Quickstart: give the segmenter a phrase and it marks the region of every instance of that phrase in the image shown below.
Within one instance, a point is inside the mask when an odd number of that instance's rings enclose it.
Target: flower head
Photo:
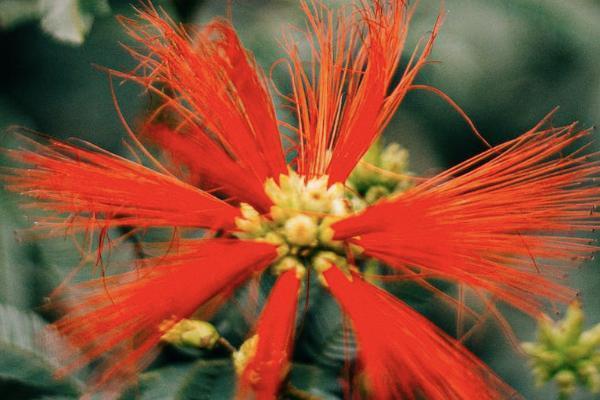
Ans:
[[[309,280],[303,278],[313,272],[349,318],[358,344],[357,363],[360,370],[353,381],[356,394],[370,398],[499,399],[513,392],[457,341],[399,300],[365,279],[364,263],[374,259],[390,268],[386,279],[408,279],[431,289],[426,277],[467,285],[491,309],[496,298],[537,317],[546,300],[569,302],[573,292],[549,279],[558,269],[589,256],[596,249],[584,235],[600,221],[593,211],[600,198],[600,189],[591,184],[600,169],[599,163],[573,147],[589,134],[574,126],[542,128],[542,123],[516,139],[497,146],[416,185],[407,184],[405,151],[395,146],[367,154],[408,91],[418,88],[412,82],[426,62],[441,21],[401,70],[401,54],[414,8],[401,1],[376,0],[333,12],[317,1],[300,1],[308,20],[308,64],[291,36],[285,39],[292,93],[288,100],[298,119],[288,146],[284,147],[266,79],[227,21],[215,20],[193,33],[175,25],[150,6],[139,11],[139,20],[124,21],[131,36],[146,47],[146,52],[129,49],[141,65],[133,73],[113,73],[139,83],[164,102],[146,123],[143,136],[158,145],[176,165],[168,168],[140,146],[153,168],[113,155],[90,145],[77,146],[53,140],[43,143],[27,140],[29,146],[9,151],[23,165],[6,177],[7,187],[33,199],[33,205],[55,213],[38,221],[44,228],[104,232],[111,227],[170,227],[203,230],[203,238],[180,238],[164,254],[141,260],[142,268],[70,286],[78,302],[65,304],[66,315],[53,325],[78,351],[64,355],[66,374],[104,356],[92,380],[93,388],[118,387],[147,364],[160,340],[213,344],[217,336],[205,338],[206,325],[180,323],[206,304],[219,304],[249,278],[269,271],[278,277],[253,331],[234,356],[241,396],[274,399],[291,365],[298,299]],[[158,123],[157,114],[169,113],[171,124]],[[361,159],[372,168],[354,170]]]
[[[538,325],[538,341],[534,343],[530,342],[522,344],[523,349],[529,356],[536,382],[540,386],[551,380],[555,380],[561,394],[566,397],[572,394],[576,390],[578,382],[588,388],[591,393],[600,393],[600,323],[584,331],[584,314],[578,302],[574,302],[569,307],[563,320],[555,323],[546,315],[540,318]]]

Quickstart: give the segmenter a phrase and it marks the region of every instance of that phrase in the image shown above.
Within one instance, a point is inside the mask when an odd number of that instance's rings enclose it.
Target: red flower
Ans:
[[[207,302],[221,300],[246,280],[269,269],[279,276],[257,324],[254,336],[247,342],[249,358],[241,364],[239,394],[264,399],[274,398],[288,369],[293,341],[297,300],[306,268],[313,268],[350,319],[359,345],[358,364],[363,373],[355,393],[374,398],[491,399],[507,397],[513,391],[456,341],[399,300],[362,279],[358,261],[373,258],[394,269],[397,276],[427,285],[426,276],[467,285],[491,307],[489,295],[536,316],[546,300],[568,302],[574,293],[547,278],[555,271],[596,251],[584,234],[599,223],[592,210],[600,199],[600,189],[592,184],[600,165],[578,150],[568,150],[589,133],[572,126],[542,129],[540,125],[516,139],[493,148],[398,195],[382,200],[362,211],[352,211],[344,197],[343,183],[386,125],[407,92],[412,89],[415,76],[427,61],[440,21],[420,51],[416,51],[397,82],[393,84],[413,10],[399,1],[379,1],[335,13],[317,3],[301,1],[311,30],[305,35],[311,55],[307,66],[292,38],[285,41],[293,94],[288,99],[299,121],[289,138],[293,145],[284,149],[266,79],[227,21],[215,20],[192,35],[162,18],[152,7],[139,12],[140,21],[123,20],[131,36],[147,48],[145,53],[129,50],[141,63],[134,73],[118,75],[137,82],[165,101],[155,115],[168,111],[174,125],[159,125],[152,115],[146,127],[147,136],[169,154],[177,167],[167,168],[139,146],[155,168],[149,168],[90,146],[78,147],[53,140],[10,151],[15,159],[30,166],[16,169],[7,178],[8,188],[35,199],[33,206],[69,216],[40,219],[41,227],[102,232],[114,227],[188,227],[219,233],[210,238],[182,240],[165,255],[143,260],[143,268],[71,286],[79,299],[54,326],[78,349],[65,357],[65,374],[105,355],[93,380],[95,388],[122,384],[147,364],[167,325],[188,317]],[[294,155],[291,164],[286,164],[286,151]]]

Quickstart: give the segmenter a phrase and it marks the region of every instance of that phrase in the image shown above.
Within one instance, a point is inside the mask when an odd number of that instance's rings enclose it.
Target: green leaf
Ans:
[[[108,13],[110,9],[106,0],[40,0],[40,5],[43,16],[41,20],[41,25],[44,31],[45,31],[58,40],[77,45],[83,43],[85,37],[91,29],[95,15],[104,15]]]
[[[79,6],[82,11],[91,14],[95,15],[102,16],[110,14],[111,9],[109,5],[108,0],[79,0]]]
[[[192,363],[176,364],[151,370],[142,374],[138,384],[128,389],[126,393],[122,396],[120,400],[183,400],[228,399],[234,398],[236,382],[236,376],[230,359],[216,359],[214,360],[202,360]]]
[[[300,339],[299,350],[306,355],[316,364],[336,370],[341,368],[348,357],[353,358],[356,348],[352,333],[350,331],[344,332],[344,320],[340,308],[330,294],[317,284],[312,284],[310,298],[311,303]]]
[[[234,398],[236,383],[236,377],[231,360],[227,359],[221,359],[219,360],[204,360],[198,361],[186,376],[174,399],[181,400],[198,400],[229,399]]]
[[[155,369],[141,374],[138,384],[128,389],[121,398],[121,400],[175,400],[178,389],[187,375],[194,365],[192,362],[185,364],[179,364]]]
[[[19,213],[9,194],[0,190],[0,230],[0,302],[7,303],[19,307],[26,308],[32,305],[34,284],[32,286],[33,270],[33,266],[27,259],[27,246],[17,242],[16,231],[24,227],[19,217]]]
[[[35,287],[34,280],[36,271],[29,259],[29,253],[34,247],[31,242],[17,242],[17,232],[27,226],[22,211],[17,207],[16,195],[5,191],[0,187],[0,246],[0,303],[7,303],[22,308],[26,308],[35,305],[34,291]],[[0,97],[0,148],[10,148],[14,146],[13,141],[14,135],[6,129],[12,125],[32,125],[29,119],[15,107],[13,103],[4,97]],[[10,165],[8,158],[4,154],[0,154],[0,165],[5,166]],[[0,3],[0,7],[5,3]]]
[[[306,364],[294,363],[290,375],[290,383],[296,388],[306,392],[323,400],[338,400],[341,396],[341,388],[339,384],[339,377],[333,371]]]
[[[80,383],[74,378],[58,381],[53,376],[53,371],[60,367],[59,361],[48,352],[41,340],[41,333],[45,327],[45,322],[35,314],[24,312],[12,306],[6,305],[0,305],[0,354],[0,379],[7,381],[16,381],[49,394],[58,394],[73,395],[77,394]],[[52,338],[53,344],[60,345],[60,338]]]

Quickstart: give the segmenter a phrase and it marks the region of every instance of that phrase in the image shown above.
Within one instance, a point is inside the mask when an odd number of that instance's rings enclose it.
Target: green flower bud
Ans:
[[[278,275],[289,270],[296,270],[296,276],[300,279],[305,276],[306,270],[302,262],[298,258],[291,256],[286,256],[280,260],[272,266],[272,270],[274,274]]]
[[[535,382],[536,386],[540,387],[544,385],[551,377],[551,375],[549,371],[545,368],[540,366],[537,366],[532,369],[535,378]]]
[[[383,198],[384,198],[390,195],[390,190],[382,185],[376,185],[370,187],[367,191],[364,197],[366,202],[369,204],[372,204]]]
[[[600,392],[600,324],[584,332],[584,315],[578,303],[574,303],[569,306],[564,320],[554,323],[547,317],[540,319],[538,326],[538,343],[523,343],[522,347],[526,354],[530,357],[533,373],[536,379],[536,384],[541,385],[553,379],[559,388],[562,397],[566,397],[574,392],[578,383],[583,384],[589,390],[593,392]]]
[[[240,210],[243,217],[244,218],[248,220],[259,220],[260,216],[259,212],[256,210],[250,205],[246,203],[241,203],[240,206]]]
[[[331,215],[340,217],[348,215],[352,210],[350,202],[348,200],[341,198],[336,198],[330,202],[330,207],[329,212]]]
[[[572,394],[576,390],[577,378],[574,372],[567,370],[562,370],[555,375],[555,380],[558,386],[561,393],[568,394]]]
[[[381,153],[380,160],[380,165],[382,169],[393,172],[398,173],[402,173],[406,171],[408,167],[409,155],[408,151],[396,143],[392,143],[387,145]]]
[[[184,346],[210,349],[214,347],[220,337],[219,333],[213,325],[205,321],[184,319],[169,328],[161,338],[164,342],[179,346]],[[164,325],[170,325],[169,323]]]
[[[261,216],[257,210],[256,210],[250,205],[246,203],[240,203],[240,210],[242,217],[235,218],[235,223],[237,228],[242,231],[242,235],[246,235],[248,237],[255,237],[259,236],[264,232],[264,228]]]
[[[367,203],[372,203],[378,200],[383,196],[387,196],[395,192],[404,191],[410,186],[411,182],[407,177],[408,159],[408,151],[396,143],[392,143],[383,148],[380,142],[376,141],[371,147],[353,171],[349,178],[348,183]],[[376,190],[370,190],[375,187],[379,188]]]
[[[280,187],[273,178],[268,178],[265,183],[264,188],[267,195],[275,204],[279,204],[284,202],[284,196]]]
[[[347,266],[347,262],[346,259],[333,252],[329,251],[321,251],[314,256],[312,260],[312,265],[316,271],[320,273],[324,272],[333,266],[337,266],[343,268]]]
[[[592,328],[582,333],[580,339],[580,344],[590,351],[592,349],[600,346],[600,323]]]
[[[317,239],[318,226],[315,220],[311,217],[304,214],[300,214],[287,220],[284,226],[284,235],[291,244],[299,246],[307,246],[315,243]]]
[[[573,344],[579,339],[582,333],[583,329],[584,316],[579,304],[575,302],[568,307],[566,315],[559,325],[559,331],[558,340],[562,346]]]
[[[323,176],[318,179],[313,179],[309,180],[304,188],[302,188],[300,197],[301,205],[304,210],[321,213],[325,213],[329,211],[329,209],[331,198],[327,190],[327,184],[328,176]]]

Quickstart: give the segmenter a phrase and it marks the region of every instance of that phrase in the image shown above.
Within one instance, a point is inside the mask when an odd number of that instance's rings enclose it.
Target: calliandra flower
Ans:
[[[356,388],[352,394],[377,399],[500,399],[515,394],[456,340],[363,276],[363,262],[374,258],[395,272],[385,278],[411,279],[430,289],[426,278],[438,278],[470,287],[490,310],[497,299],[538,317],[546,301],[569,302],[574,292],[549,279],[565,267],[591,255],[596,249],[584,235],[600,222],[593,211],[600,198],[600,189],[592,184],[600,169],[596,156],[583,153],[586,132],[573,126],[544,128],[544,121],[518,138],[492,148],[405,191],[389,195],[360,210],[352,207],[344,183],[385,127],[408,91],[423,87],[412,83],[429,56],[440,23],[401,69],[401,54],[414,8],[401,1],[364,1],[358,6],[334,12],[317,2],[300,1],[308,20],[308,31],[301,39],[310,49],[308,63],[292,35],[285,40],[292,91],[288,101],[298,120],[284,147],[265,77],[228,22],[218,19],[192,33],[174,25],[150,6],[139,11],[139,20],[123,20],[128,31],[147,51],[128,49],[141,63],[134,72],[113,74],[139,83],[164,102],[145,125],[145,136],[163,149],[175,165],[164,166],[131,135],[154,168],[110,154],[91,145],[77,146],[53,140],[41,143],[27,139],[28,146],[8,151],[23,165],[4,178],[9,189],[33,198],[32,206],[53,212],[54,216],[40,219],[38,227],[76,232],[105,231],[115,227],[167,227],[205,230],[205,238],[179,238],[164,254],[140,260],[140,268],[69,286],[77,300],[65,304],[66,315],[53,326],[74,345],[73,354],[65,354],[64,375],[104,356],[91,381],[92,389],[119,388],[147,365],[164,333],[208,304],[218,304],[248,279],[269,270],[278,277],[254,330],[236,354],[240,397],[274,399],[290,367],[297,303],[308,271],[312,270],[348,316],[358,344]],[[169,114],[170,122],[158,124],[158,115]]]

